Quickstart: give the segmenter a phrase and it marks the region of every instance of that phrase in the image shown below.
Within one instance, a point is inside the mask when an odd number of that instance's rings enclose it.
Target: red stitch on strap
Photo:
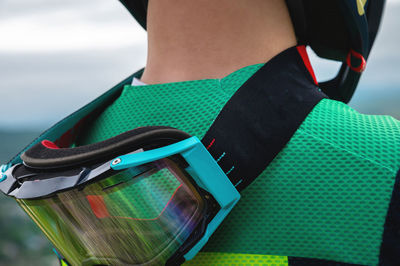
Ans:
[[[208,150],[213,144],[214,144],[215,140],[214,138],[209,145],[208,145],[206,149]]]

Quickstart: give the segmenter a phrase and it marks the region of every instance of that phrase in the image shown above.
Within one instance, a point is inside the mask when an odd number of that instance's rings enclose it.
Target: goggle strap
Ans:
[[[283,52],[272,59],[262,67],[248,80],[241,86],[223,108],[202,140],[204,144],[239,191],[248,186],[272,161],[288,142],[304,120],[318,102],[327,97],[316,85],[296,47],[292,47]]]

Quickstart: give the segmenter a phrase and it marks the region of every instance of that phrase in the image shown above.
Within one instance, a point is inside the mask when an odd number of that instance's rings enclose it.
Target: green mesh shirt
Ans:
[[[388,116],[362,115],[341,102],[323,99],[311,112],[282,151],[255,181],[241,193],[242,199],[210,240],[202,252],[186,265],[288,265],[288,256],[323,259],[355,264],[378,265],[384,226],[395,180],[400,163],[400,122]],[[81,145],[101,141],[126,131],[139,127],[153,125],[171,126],[202,138],[224,105],[241,85],[263,65],[259,64],[243,68],[222,79],[212,79],[143,86],[125,86],[121,96],[96,119],[80,137],[77,144]]]

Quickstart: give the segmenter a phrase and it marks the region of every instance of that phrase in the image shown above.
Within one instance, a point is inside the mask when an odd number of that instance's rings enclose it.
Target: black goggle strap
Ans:
[[[316,104],[321,100],[328,97],[317,87],[310,67],[307,55],[302,52],[303,47],[294,47],[288,49],[271,60],[257,71],[252,77],[243,84],[226,104],[204,137],[202,142],[239,191],[246,187],[270,164],[277,154],[281,151]]]
[[[320,100],[328,97],[318,88],[306,54],[301,50],[305,47],[292,47],[272,59],[262,67],[248,80],[241,86],[223,108],[202,140],[203,143],[239,191],[248,186],[272,161],[278,153],[282,150],[309,113]],[[133,77],[140,76],[141,70],[123,81],[98,98],[61,121],[45,132],[12,160],[12,164],[21,163],[20,155],[35,145],[46,139],[54,142],[61,147],[67,147],[74,138],[73,134],[82,123],[82,117],[86,118],[109,103],[118,96],[124,85],[130,83]]]

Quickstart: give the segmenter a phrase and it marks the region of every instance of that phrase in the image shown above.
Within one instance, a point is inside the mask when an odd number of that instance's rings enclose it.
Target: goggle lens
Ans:
[[[102,180],[88,185],[83,188],[77,188],[57,194],[49,198],[33,200],[27,200],[17,199],[18,202],[71,264],[108,264],[112,265],[127,264],[140,264],[149,263],[153,265],[164,264],[188,238],[202,218],[205,207],[204,201],[184,170],[171,159],[166,158],[141,166],[124,170]]]

